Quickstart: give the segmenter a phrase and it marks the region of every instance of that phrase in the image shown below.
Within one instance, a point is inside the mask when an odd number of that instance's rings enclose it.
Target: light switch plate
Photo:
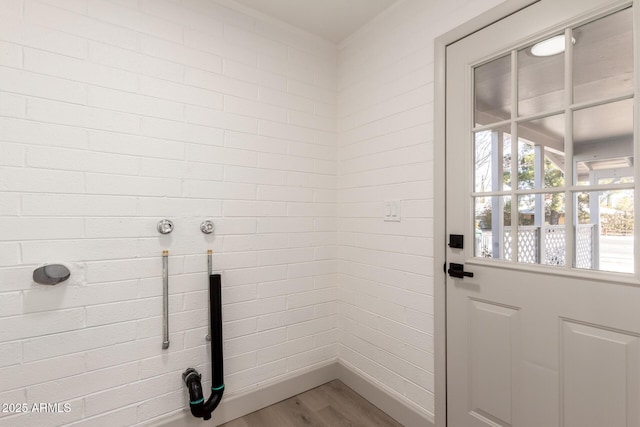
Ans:
[[[401,222],[401,200],[384,200],[384,208],[383,217],[384,221],[389,222]]]

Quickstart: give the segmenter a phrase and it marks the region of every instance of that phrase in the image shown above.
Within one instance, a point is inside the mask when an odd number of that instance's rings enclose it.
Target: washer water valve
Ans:
[[[172,232],[174,228],[174,225],[172,221],[168,219],[164,219],[160,221],[159,221],[157,225],[157,231],[162,234],[168,234]]]
[[[215,225],[212,221],[208,220],[204,220],[200,225],[200,230],[205,234],[209,234],[213,233],[215,229]]]

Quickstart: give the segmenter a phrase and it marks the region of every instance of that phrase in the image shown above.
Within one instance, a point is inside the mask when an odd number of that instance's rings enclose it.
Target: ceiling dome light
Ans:
[[[531,53],[535,56],[542,57],[555,55],[565,51],[565,35],[558,35],[542,41],[536,44],[531,47]],[[572,43],[575,44],[576,40],[572,36]]]

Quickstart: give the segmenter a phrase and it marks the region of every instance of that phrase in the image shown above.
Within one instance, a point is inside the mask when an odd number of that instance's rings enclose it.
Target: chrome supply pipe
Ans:
[[[212,273],[212,250],[207,250],[207,255],[208,277],[211,277]],[[205,337],[207,341],[211,341],[211,322],[209,322],[208,331],[207,335]],[[212,305],[208,304],[208,315],[210,319],[211,317],[211,306]]]
[[[162,251],[163,263],[163,340],[162,349],[168,349],[170,344],[169,337],[169,292],[168,285],[169,281],[168,266],[168,251]]]

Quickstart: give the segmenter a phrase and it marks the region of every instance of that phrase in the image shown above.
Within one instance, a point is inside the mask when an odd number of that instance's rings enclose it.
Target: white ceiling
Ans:
[[[333,42],[337,43],[343,40],[383,11],[400,0],[236,0],[237,2],[295,26]]]

